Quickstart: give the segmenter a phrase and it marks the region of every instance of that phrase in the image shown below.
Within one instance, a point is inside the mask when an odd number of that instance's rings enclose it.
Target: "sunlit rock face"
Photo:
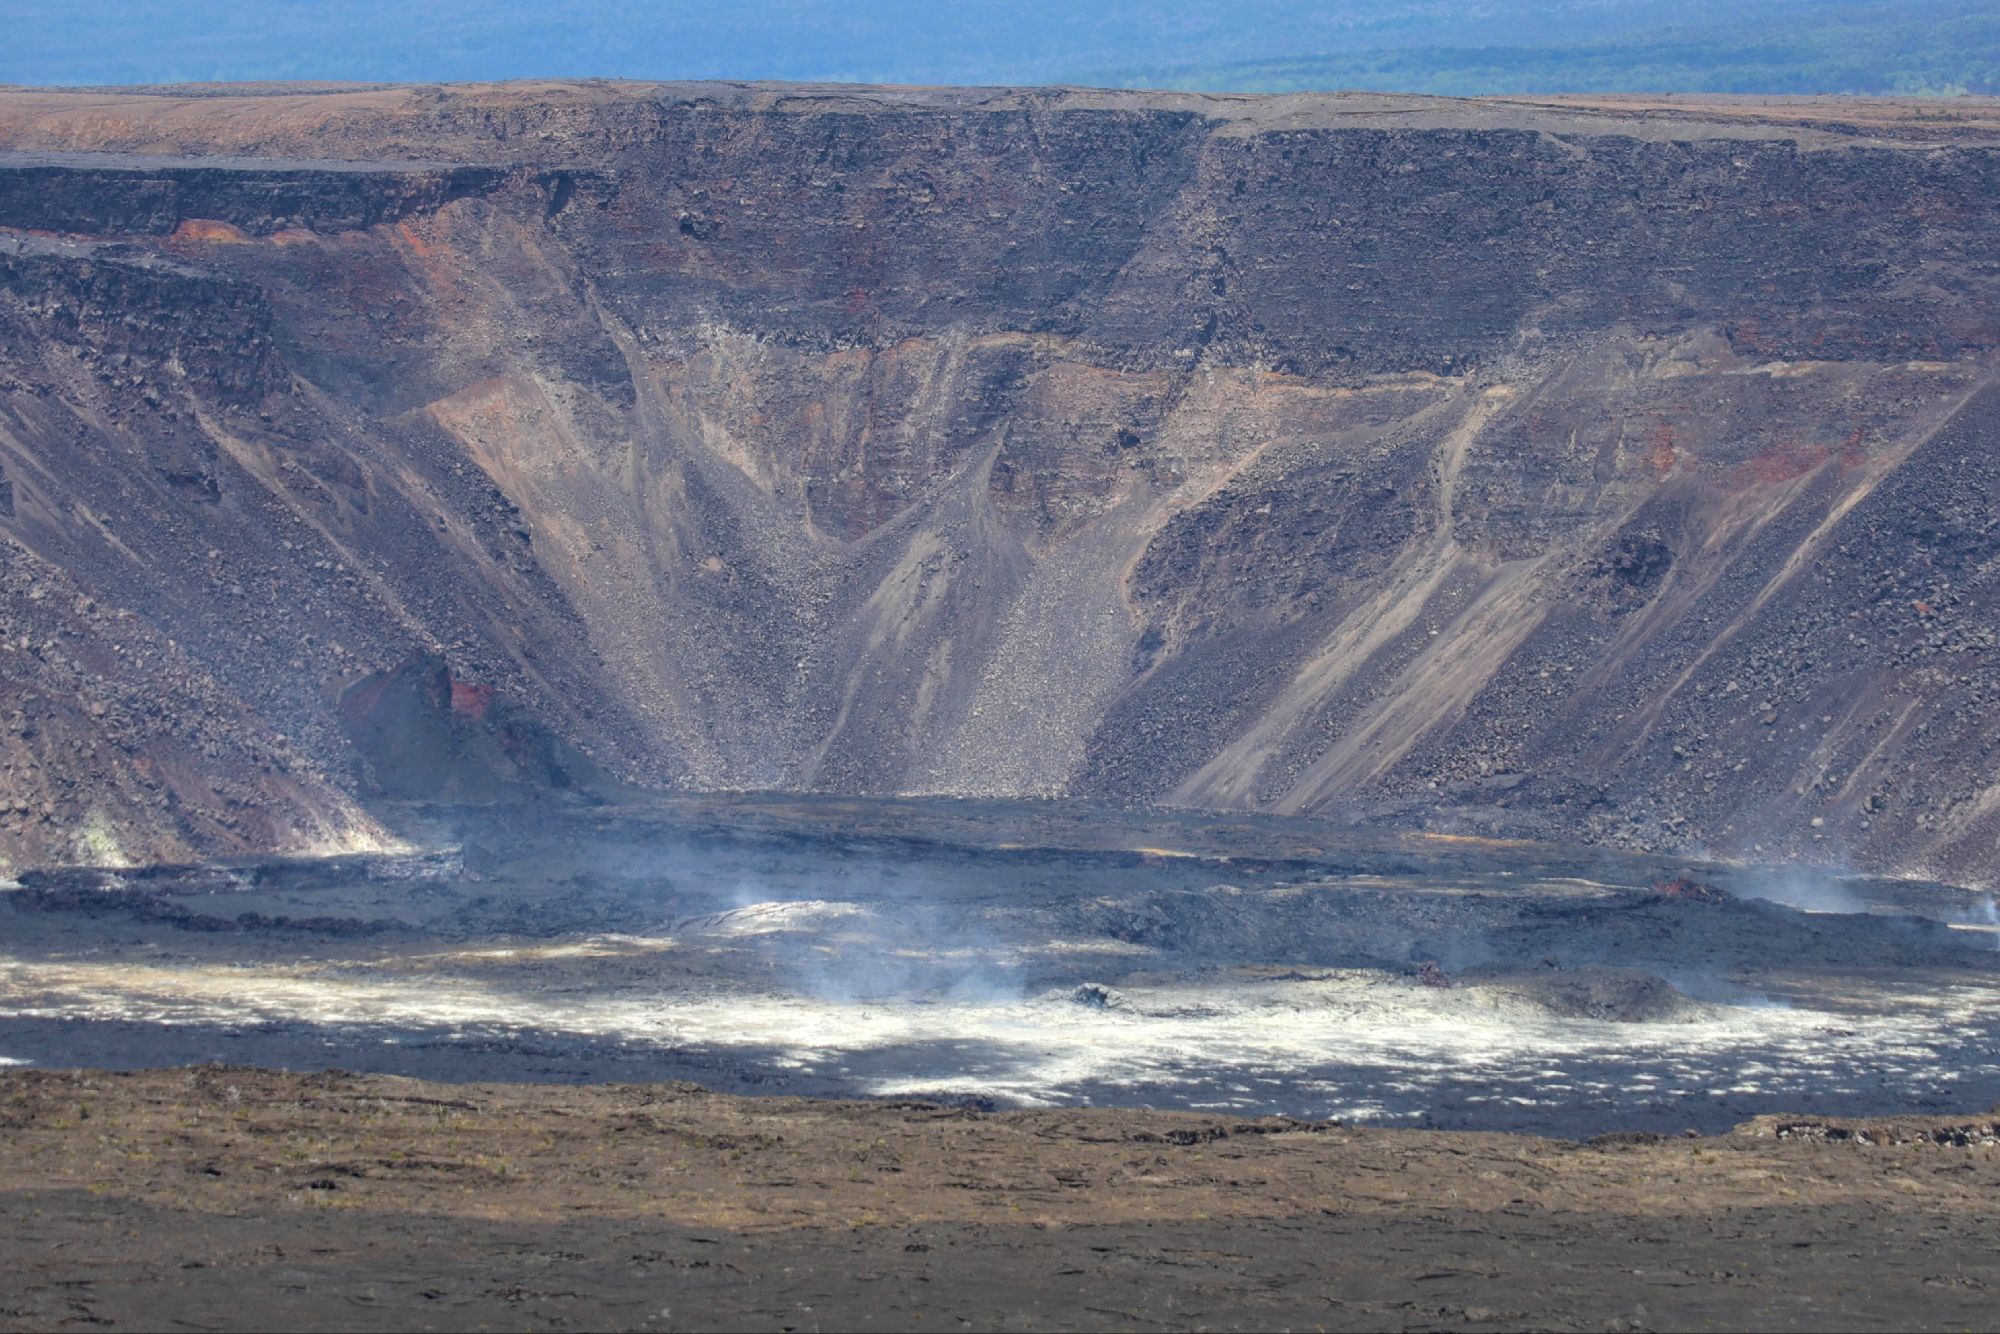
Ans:
[[[0,865],[382,844],[381,801],[424,794],[486,797],[564,782],[1146,799],[1836,862],[1978,879],[2000,867],[1993,616],[2000,524],[1994,493],[2000,125],[1985,105],[1580,105],[1347,96],[1273,98],[587,84],[209,96],[9,92],[0,111]],[[356,688],[417,663],[443,675],[434,718],[396,731],[358,723]]]

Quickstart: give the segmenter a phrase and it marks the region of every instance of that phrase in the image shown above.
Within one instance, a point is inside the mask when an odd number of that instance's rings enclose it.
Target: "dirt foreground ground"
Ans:
[[[0,1326],[193,1328],[1330,1328],[1991,1328],[2000,1278],[2000,1127],[1993,1116],[1855,1121],[1763,1117],[1721,1137],[1564,1141],[1116,1110],[985,1113],[940,1105],[734,1098],[679,1085],[575,1088],[441,1085],[390,1078],[206,1068],[124,1074],[9,1071],[0,1082]]]

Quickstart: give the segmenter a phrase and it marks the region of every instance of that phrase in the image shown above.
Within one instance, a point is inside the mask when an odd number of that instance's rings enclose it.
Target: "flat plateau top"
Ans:
[[[1048,116],[1071,112],[1178,113],[1202,116],[1226,134],[1333,128],[1511,129],[1580,136],[1618,135],[1649,139],[1788,139],[1813,148],[1862,143],[1919,147],[2000,145],[2000,98],[1930,99],[1636,95],[1518,96],[1464,99],[1363,92],[1247,95],[1067,88],[955,88],[732,82],[653,83],[585,80],[449,85],[311,84],[213,84],[91,89],[0,88],[0,148],[69,151],[276,153],[287,156],[363,158],[445,150],[464,161],[546,158],[622,129],[628,138],[635,112],[731,110],[800,115],[925,111],[1026,113]]]

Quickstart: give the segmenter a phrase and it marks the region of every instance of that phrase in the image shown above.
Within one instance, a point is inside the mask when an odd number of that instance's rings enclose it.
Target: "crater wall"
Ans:
[[[453,88],[0,93],[0,534],[14,555],[0,590],[0,857],[12,864],[367,842],[382,803],[435,771],[440,794],[514,791],[520,735],[605,784],[1074,796],[1347,815],[1430,827],[1834,862],[1983,881],[2000,869],[1995,356],[2000,125],[1986,103],[1665,104],[585,84]],[[474,737],[485,708],[376,744],[341,698],[410,664],[504,704],[510,732]],[[63,698],[62,670],[110,684],[102,717]],[[412,765],[407,741],[452,736],[458,759]]]

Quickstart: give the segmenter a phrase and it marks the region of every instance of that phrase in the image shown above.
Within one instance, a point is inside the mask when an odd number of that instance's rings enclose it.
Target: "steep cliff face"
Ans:
[[[1436,826],[1793,855],[1978,878],[2000,871],[2000,681],[1996,664],[2000,147],[1992,108],[1561,106],[1371,97],[1276,98],[585,85],[186,97],[22,92],[0,96],[0,527],[17,558],[0,610],[0,705],[8,708],[0,858],[84,857],[105,827],[135,856],[368,837],[367,803],[429,783],[410,738],[451,735],[456,755],[497,754],[476,716],[372,732],[354,725],[355,683],[416,661],[570,757],[556,769],[637,783],[1096,796],[1374,816]],[[134,634],[178,666],[157,684],[113,658],[82,673],[153,700],[158,753],[256,811],[230,826],[106,748],[112,726],[85,713],[51,728],[47,646],[84,665]],[[46,628],[31,583],[102,612]],[[460,768],[438,790],[486,791]]]

